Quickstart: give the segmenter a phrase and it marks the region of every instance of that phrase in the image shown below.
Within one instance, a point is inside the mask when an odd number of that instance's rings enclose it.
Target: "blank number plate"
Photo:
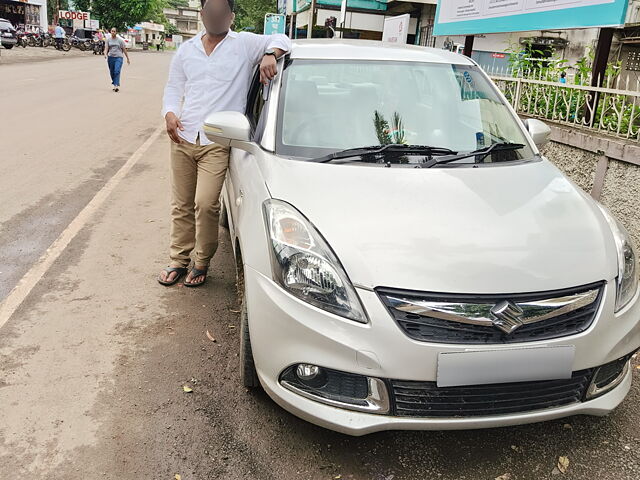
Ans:
[[[571,378],[575,350],[575,346],[556,346],[548,347],[491,350],[442,353],[438,354],[437,387],[443,387],[548,380]]]

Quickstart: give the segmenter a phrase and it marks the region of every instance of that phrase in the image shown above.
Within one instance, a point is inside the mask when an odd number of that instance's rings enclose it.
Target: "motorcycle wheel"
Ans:
[[[62,45],[62,50],[66,52],[70,51],[71,47],[71,44],[67,42],[64,42]]]

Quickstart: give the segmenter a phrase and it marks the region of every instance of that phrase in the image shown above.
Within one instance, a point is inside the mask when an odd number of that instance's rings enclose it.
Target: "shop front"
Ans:
[[[46,0],[32,0],[26,1],[0,0],[0,17],[10,21],[16,28],[20,29],[33,30],[41,28],[47,30],[47,11]]]

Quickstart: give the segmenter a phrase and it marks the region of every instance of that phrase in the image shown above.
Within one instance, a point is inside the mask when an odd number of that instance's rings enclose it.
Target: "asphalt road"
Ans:
[[[640,380],[620,408],[607,418],[577,417],[528,426],[465,432],[385,432],[355,439],[310,425],[283,411],[263,393],[249,394],[238,384],[238,311],[229,241],[225,230],[205,289],[161,288],[155,281],[156,272],[165,265],[168,233],[168,143],[164,135],[154,136],[159,124],[160,97],[170,55],[134,52],[131,66],[125,68],[122,93],[110,92],[103,59],[91,56],[0,66],[0,296],[6,303],[23,295],[24,300],[9,317],[0,310],[0,479],[174,479],[177,473],[184,479],[355,479],[368,480],[433,479],[520,479],[639,479],[640,475]],[[569,469],[564,474],[554,470],[560,456],[569,457]],[[187,384],[194,392],[182,391]]]

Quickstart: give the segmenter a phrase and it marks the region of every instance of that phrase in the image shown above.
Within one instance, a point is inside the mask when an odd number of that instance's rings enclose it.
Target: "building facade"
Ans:
[[[189,0],[189,4],[187,7],[171,8],[162,9],[169,22],[176,27],[180,36],[185,40],[194,37],[203,27],[200,16],[201,4],[200,0]]]
[[[47,4],[46,0],[23,0],[19,1],[9,0],[0,0],[0,17],[10,21],[16,27],[25,28],[29,30],[40,28],[47,30],[48,25],[47,16]]]
[[[343,38],[351,38],[375,40],[381,40],[385,18],[406,14],[410,15],[409,31],[407,43],[414,44],[427,44],[432,41],[433,25],[437,0],[415,0],[411,1],[397,0],[347,0],[347,7],[342,34]],[[286,12],[290,26],[289,31],[294,38],[306,38],[311,16],[311,0],[286,0]],[[316,0],[316,7],[313,37],[319,37],[326,36],[325,22],[331,17],[336,17],[338,21],[337,28],[341,27],[339,23],[341,0]],[[425,36],[425,43],[421,40]]]

